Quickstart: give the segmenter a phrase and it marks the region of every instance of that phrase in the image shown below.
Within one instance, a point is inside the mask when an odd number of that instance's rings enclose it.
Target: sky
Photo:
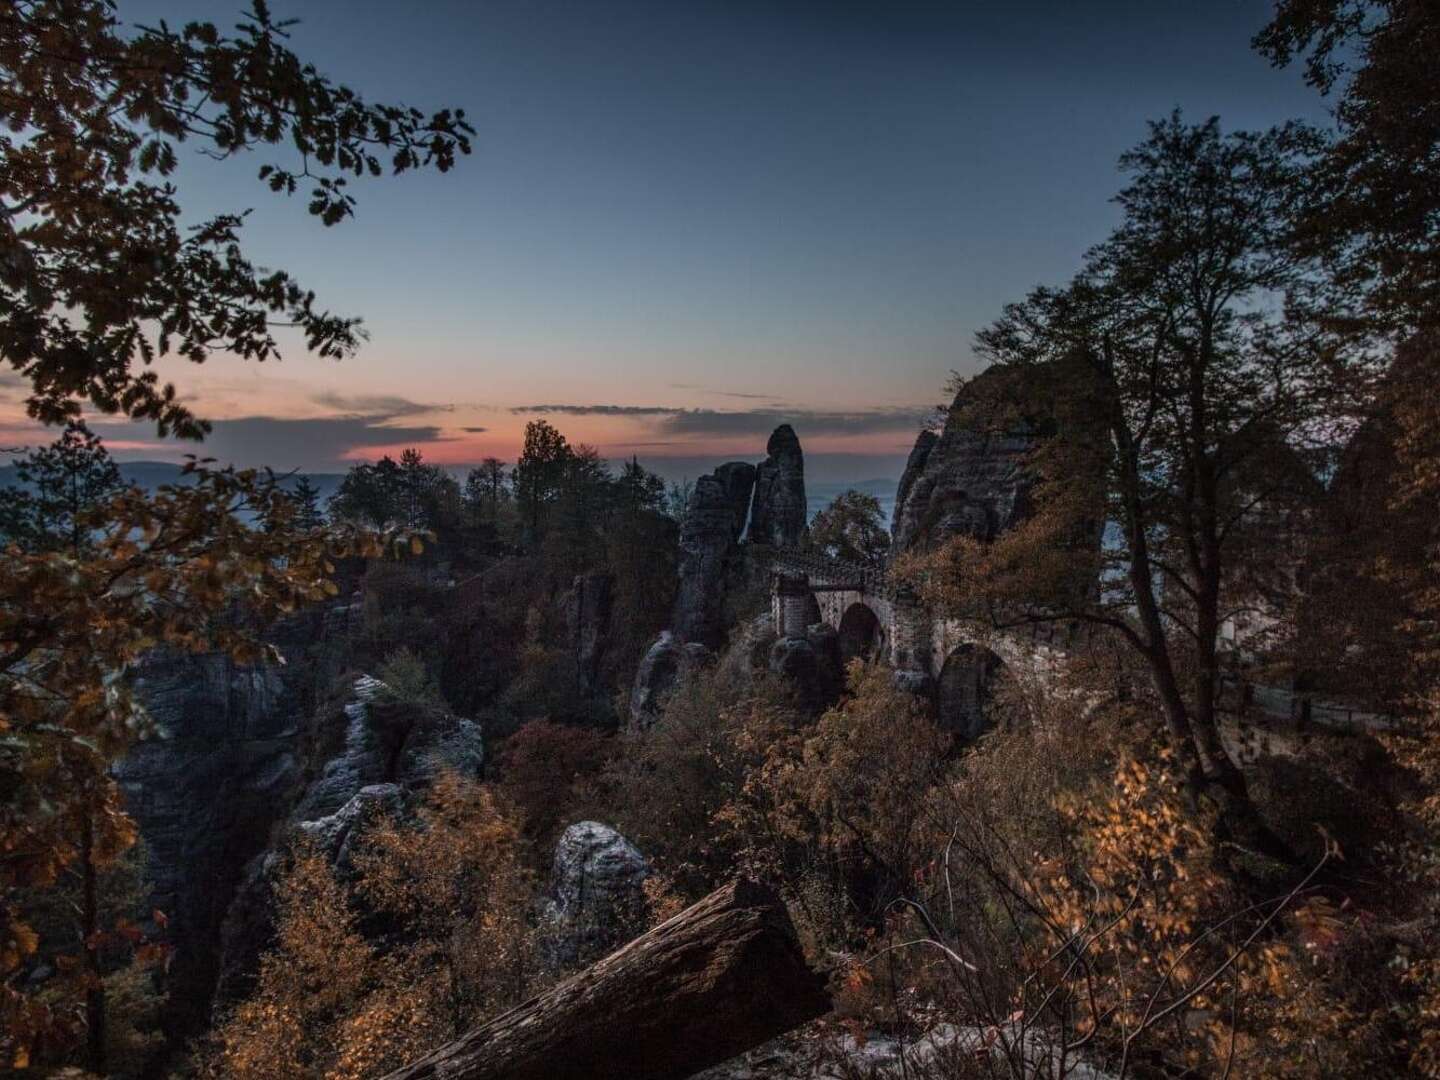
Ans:
[[[833,481],[897,475],[918,429],[942,401],[950,372],[976,372],[973,335],[1036,284],[1064,282],[1115,222],[1116,157],[1144,136],[1146,122],[1179,107],[1196,122],[1217,113],[1227,128],[1267,126],[1296,116],[1323,123],[1325,106],[1293,71],[1274,71],[1248,45],[1268,15],[1265,0],[1089,0],[988,2],[897,0],[439,0],[401,5],[363,0],[272,0],[275,15],[299,17],[290,45],[323,71],[378,100],[463,108],[476,129],[474,152],[453,171],[356,182],[357,217],[330,229],[256,182],[255,171],[283,150],[214,163],[183,146],[177,185],[189,218],[250,207],[245,245],[258,265],[288,268],[334,312],[363,315],[370,339],[359,354],[336,363],[307,355],[300,341],[282,338],[284,359],[258,364],[219,354],[203,366],[162,361],[159,369],[216,428],[202,452],[236,464],[328,471],[415,445],[431,460],[454,465],[516,456],[525,422],[540,416],[612,459],[633,455],[672,478],[732,457],[758,459],[775,424],[790,421],[802,438],[812,476]],[[119,0],[120,18],[133,24],[198,17],[232,25],[243,0]],[[96,421],[117,458],[174,460],[195,447],[157,439],[149,426]],[[23,386],[0,377],[0,444],[48,441],[23,420]]]

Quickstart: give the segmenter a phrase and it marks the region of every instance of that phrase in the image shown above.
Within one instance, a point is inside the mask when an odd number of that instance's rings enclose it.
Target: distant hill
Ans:
[[[810,481],[807,485],[807,500],[811,519],[838,495],[852,489],[873,495],[879,500],[887,526],[891,518],[898,481],[889,477],[854,481]],[[123,478],[148,490],[180,480],[180,466],[169,462],[137,461],[118,463]],[[344,473],[306,473],[310,481],[318,490],[322,507],[338,488],[344,477]],[[12,464],[0,467],[0,489],[20,486],[16,467]],[[455,469],[457,479],[463,479],[464,469]]]
[[[181,479],[181,466],[169,462],[137,461],[135,462],[117,462],[123,479],[147,490],[152,490],[164,484],[173,483]],[[345,474],[337,473],[312,473],[307,475],[311,482],[320,492],[322,505],[338,488]],[[0,488],[21,487],[17,467],[12,463],[0,467]],[[298,480],[301,474],[297,474],[286,482],[288,487]]]

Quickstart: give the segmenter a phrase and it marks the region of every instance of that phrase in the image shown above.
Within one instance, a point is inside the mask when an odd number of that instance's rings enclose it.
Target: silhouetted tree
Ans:
[[[326,520],[319,504],[319,491],[307,476],[302,475],[297,480],[292,490],[291,495],[296,505],[295,526],[302,529],[313,529],[322,526]]]
[[[878,498],[853,489],[840,494],[816,516],[810,527],[809,540],[816,548],[830,556],[864,564],[881,565],[889,551],[890,540]]]
[[[96,514],[123,485],[119,470],[100,439],[80,421],[69,422],[59,440],[15,461],[17,477],[25,487],[8,489],[0,500],[0,531],[28,550],[70,550],[76,553],[85,547]]]
[[[1283,304],[1313,285],[1312,265],[1296,259],[1289,228],[1317,142],[1300,127],[1223,135],[1216,120],[1188,126],[1177,115],[1151,126],[1150,137],[1120,160],[1131,181],[1117,197],[1124,219],[1109,239],[1088,253],[1082,273],[1066,289],[1039,288],[979,335],[980,348],[999,372],[968,405],[977,424],[1005,427],[1019,416],[1046,415],[1057,430],[1030,459],[1039,479],[1037,514],[990,544],[961,536],[920,563],[919,587],[950,610],[1012,622],[1080,620],[1116,633],[1144,665],[1169,726],[1172,746],[1191,791],[1215,800],[1222,832],[1246,845],[1276,849],[1253,809],[1244,777],[1220,739],[1217,710],[1222,626],[1230,614],[1254,608],[1258,579],[1284,572],[1285,524],[1319,490],[1312,471],[1353,410],[1351,378],[1368,370],[1367,359],[1284,317]],[[1103,547],[1074,542],[1100,519],[1116,525]]]
[[[453,525],[459,510],[459,487],[443,468],[426,463],[420,450],[406,448],[398,463],[387,455],[373,465],[364,463],[353,466],[347,473],[329,504],[330,515],[339,519],[378,526],[389,524],[441,532]]]
[[[1306,80],[1324,94],[1338,93],[1334,114],[1340,130],[1313,173],[1315,183],[1301,217],[1301,239],[1329,255],[1337,284],[1366,292],[1370,314],[1402,333],[1440,325],[1440,189],[1435,180],[1440,154],[1440,72],[1434,60],[1440,52],[1440,11],[1435,4],[1410,0],[1278,0],[1274,20],[1255,38],[1258,49],[1279,66],[1304,56]]]
[[[495,518],[501,500],[507,492],[507,481],[509,477],[505,462],[492,456],[482,460],[480,465],[470,470],[466,478],[464,494],[467,505],[479,513],[488,503],[490,517]]]
[[[526,424],[523,449],[512,476],[513,488],[525,522],[532,534],[538,534],[544,525],[548,507],[560,497],[573,452],[564,436],[544,419],[537,419]]]
[[[615,480],[616,500],[622,512],[634,513],[644,510],[659,510],[665,501],[666,489],[663,479],[640,465],[637,458],[632,457],[631,461],[625,463],[620,474]]]
[[[333,83],[286,48],[287,27],[257,0],[231,36],[207,22],[152,26],[126,35],[109,0],[29,0],[0,7],[0,118],[6,131],[34,133],[0,141],[0,357],[31,383],[30,414],[50,424],[75,417],[83,399],[103,410],[156,421],[160,432],[199,438],[206,429],[147,365],[157,356],[173,353],[199,363],[217,351],[263,360],[278,354],[271,318],[299,327],[309,349],[333,358],[355,350],[362,336],[358,321],[318,309],[314,296],[284,272],[257,269],[239,250],[243,214],[224,214],[184,227],[172,177],[178,161],[176,144],[191,141],[215,158],[229,158],[259,146],[287,144],[300,160],[294,166],[263,164],[258,175],[271,191],[292,194],[307,183],[310,211],[329,226],[344,220],[354,208],[345,177],[433,167],[446,172],[471,147],[464,112],[441,110],[427,117],[412,108],[369,104],[352,89]]]

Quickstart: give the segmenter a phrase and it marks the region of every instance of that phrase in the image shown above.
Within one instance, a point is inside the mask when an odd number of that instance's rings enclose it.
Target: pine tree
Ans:
[[[104,510],[106,502],[124,486],[119,469],[100,440],[82,421],[72,421],[53,444],[16,461],[17,476],[23,487],[7,491],[0,526],[8,538],[30,551],[68,550],[75,554],[87,548],[97,514]]]

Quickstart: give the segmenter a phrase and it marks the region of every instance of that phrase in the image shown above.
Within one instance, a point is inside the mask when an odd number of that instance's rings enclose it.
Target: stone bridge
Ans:
[[[1046,679],[1078,644],[1078,631],[1055,624],[1036,624],[1023,631],[1000,631],[937,615],[925,607],[909,590],[891,583],[886,571],[795,549],[779,549],[772,558],[772,616],[779,637],[804,636],[807,627],[821,621],[837,633],[842,660],[878,659],[890,665],[909,688],[933,698],[941,722],[969,741],[994,724],[989,709],[1000,681],[1019,671]],[[1304,696],[1288,689],[1255,684],[1232,677],[1221,683],[1221,710],[1257,731],[1314,726],[1347,733],[1390,730],[1396,726],[1394,718]]]
[[[936,614],[925,607],[912,592],[891,582],[884,570],[793,549],[778,550],[772,560],[772,616],[779,637],[804,636],[807,627],[821,621],[837,633],[842,660],[879,659],[894,668],[913,689],[933,696],[941,722],[968,740],[977,736],[993,722],[987,713],[999,681],[1015,671],[1045,673],[1054,669],[1067,653],[1071,640],[1064,629],[1047,624],[1018,631],[999,632]]]

